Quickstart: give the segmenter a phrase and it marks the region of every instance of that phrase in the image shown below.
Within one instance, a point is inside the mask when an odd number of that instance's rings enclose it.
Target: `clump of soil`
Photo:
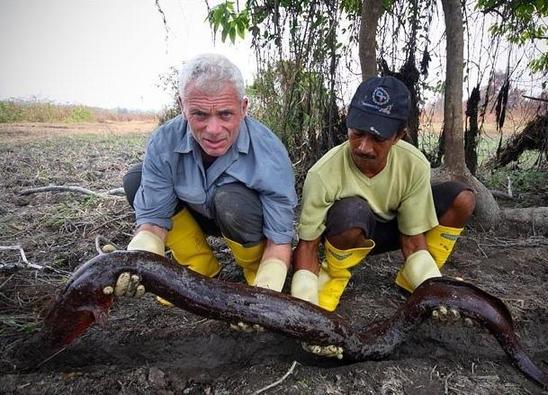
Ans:
[[[295,340],[273,333],[242,333],[232,330],[226,322],[208,320],[179,309],[161,307],[149,293],[140,299],[120,299],[115,304],[107,321],[93,327],[74,344],[48,360],[38,361],[30,371],[18,368],[13,357],[18,347],[41,328],[40,316],[52,298],[63,286],[72,270],[96,254],[95,239],[100,235],[121,247],[126,245],[132,233],[133,214],[123,198],[100,198],[68,193],[42,193],[22,198],[17,194],[25,188],[49,185],[78,185],[98,192],[119,187],[125,170],[141,158],[148,133],[138,129],[96,133],[79,130],[50,133],[38,128],[22,131],[22,140],[0,128],[1,194],[5,197],[0,204],[0,245],[21,245],[30,263],[49,267],[43,270],[18,267],[24,264],[17,250],[0,250],[0,392],[30,394],[77,393],[103,394],[108,393],[212,394],[255,393],[291,373],[264,393],[328,393],[332,394],[361,393],[485,393],[514,394],[540,393],[540,389],[511,365],[493,337],[480,328],[427,322],[387,359],[346,365],[314,357],[304,352]],[[547,316],[548,241],[545,237],[515,234],[510,230],[487,233],[468,230],[458,243],[457,249],[444,269],[445,275],[462,277],[503,300],[510,310],[525,348],[539,366],[548,370]],[[337,312],[355,328],[365,328],[373,322],[388,317],[404,302],[406,295],[394,285],[394,276],[402,262],[399,252],[371,256],[356,270]],[[209,238],[210,243],[223,265],[220,277],[227,281],[244,281],[221,239]],[[41,130],[32,138],[34,129]]]

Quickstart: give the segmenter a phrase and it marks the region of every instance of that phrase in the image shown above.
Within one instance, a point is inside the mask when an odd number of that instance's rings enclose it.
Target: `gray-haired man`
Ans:
[[[292,166],[285,148],[278,138],[267,127],[247,115],[248,99],[244,94],[244,83],[240,70],[224,56],[205,53],[184,64],[180,73],[179,102],[182,114],[167,122],[155,131],[148,144],[143,164],[135,167],[124,177],[124,187],[136,214],[137,230],[127,250],[144,250],[163,255],[167,246],[178,263],[206,276],[215,276],[221,269],[206,240],[205,235],[223,235],[243,273],[248,284],[281,291],[290,262],[294,209],[297,203]]]

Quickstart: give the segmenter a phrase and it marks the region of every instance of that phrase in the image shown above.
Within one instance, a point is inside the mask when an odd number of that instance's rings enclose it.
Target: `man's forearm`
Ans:
[[[406,259],[411,255],[416,252],[420,250],[428,250],[427,246],[426,241],[424,234],[412,235],[413,236],[404,235],[402,234],[400,238],[401,245],[401,249],[404,257]]]
[[[320,266],[318,258],[318,251],[320,242],[320,238],[310,241],[300,240],[293,254],[294,258],[293,266],[294,264],[295,271],[300,270],[307,270],[317,275],[319,271]]]

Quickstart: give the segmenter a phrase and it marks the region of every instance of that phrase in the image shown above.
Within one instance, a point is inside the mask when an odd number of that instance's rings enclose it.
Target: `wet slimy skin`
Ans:
[[[115,296],[103,294],[103,288],[114,285],[121,272],[137,274],[146,290],[170,301],[178,307],[205,317],[232,322],[244,321],[303,341],[321,345],[335,345],[344,348],[344,360],[349,362],[383,358],[390,354],[419,325],[430,317],[434,309],[444,306],[458,310],[463,316],[476,320],[495,337],[514,365],[527,376],[544,388],[548,388],[548,375],[540,370],[526,354],[514,330],[511,315],[503,302],[470,284],[445,278],[435,278],[425,281],[390,318],[376,322],[361,330],[354,330],[340,316],[288,295],[240,284],[211,279],[194,273],[155,254],[139,251],[119,251],[95,257],[79,268],[56,300],[45,319],[43,330],[34,345],[42,356],[51,355],[71,343],[96,321],[105,321]]]

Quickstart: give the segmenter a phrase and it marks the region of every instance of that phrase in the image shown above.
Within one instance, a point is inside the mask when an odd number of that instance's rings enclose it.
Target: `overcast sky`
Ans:
[[[225,54],[240,67],[249,83],[255,71],[254,57],[248,40],[235,45],[218,43],[214,46],[209,24],[205,21],[207,10],[204,0],[159,0],[166,17],[169,30],[167,34],[154,0],[0,0],[0,99],[13,98],[35,98],[62,103],[82,104],[110,108],[122,108],[148,110],[159,110],[172,101],[170,95],[157,86],[160,74],[202,52],[215,52]],[[465,80],[465,96],[474,84],[478,73],[488,70],[484,47],[488,39],[472,33],[472,44],[464,47],[477,52],[474,59],[479,59],[471,64],[471,75]],[[444,66],[434,51],[431,78],[443,78]],[[523,77],[517,83],[528,92],[540,87],[540,81]],[[435,44],[443,32],[443,26],[434,28],[430,38]],[[516,64],[523,56],[520,51],[513,50],[511,64]],[[506,56],[500,56],[500,70],[505,70]],[[211,7],[223,0],[208,0]],[[436,49],[443,58],[444,45]],[[440,75],[434,74],[437,63]],[[487,80],[488,75],[483,75],[483,85]]]
[[[165,13],[169,30],[166,43],[166,31],[154,0],[0,0],[0,99],[13,98],[36,98],[61,103],[73,103],[112,108],[147,109],[158,110],[171,101],[169,95],[155,85],[159,82],[159,75],[168,71],[170,66],[177,66],[181,61],[203,52],[214,52],[226,54],[241,68],[245,76],[250,79],[255,69],[254,58],[247,41],[236,46],[218,43],[214,47],[209,24],[204,21],[207,11],[204,0],[159,0]],[[219,2],[210,0],[210,5]]]

